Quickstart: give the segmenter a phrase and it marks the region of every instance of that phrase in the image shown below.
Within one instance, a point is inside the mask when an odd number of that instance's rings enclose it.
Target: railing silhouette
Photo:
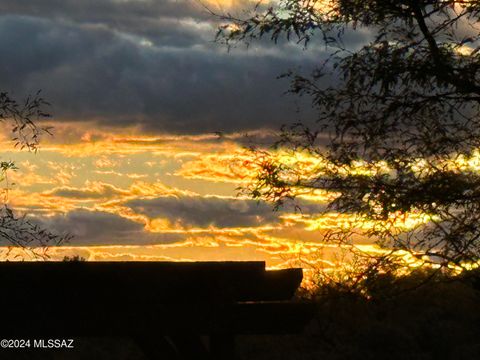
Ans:
[[[0,262],[0,282],[3,294],[0,298],[0,305],[3,311],[0,323],[1,334],[5,337],[46,337],[103,336],[128,335],[134,338],[149,358],[168,359],[234,359],[234,336],[241,334],[283,334],[300,332],[311,318],[313,309],[310,304],[295,302],[291,300],[302,279],[302,269],[267,271],[263,262],[42,262]]]

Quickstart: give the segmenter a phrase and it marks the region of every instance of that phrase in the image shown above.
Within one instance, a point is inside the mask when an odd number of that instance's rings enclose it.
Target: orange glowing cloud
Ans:
[[[335,214],[318,215],[319,209],[336,195],[319,190],[297,193],[307,205],[303,214],[292,213],[285,209],[274,214],[266,204],[257,205],[247,197],[238,197],[235,187],[253,181],[259,169],[256,155],[242,148],[243,134],[209,134],[182,136],[168,134],[153,136],[144,135],[136,128],[127,135],[92,126],[86,128],[63,125],[56,137],[43,143],[38,155],[4,150],[13,159],[18,158],[19,170],[8,175],[15,184],[9,191],[9,201],[15,209],[47,224],[60,224],[68,220],[66,227],[76,233],[80,240],[96,246],[66,246],[51,249],[52,258],[59,259],[66,255],[78,254],[89,260],[266,260],[269,267],[287,266],[300,258],[313,264],[331,265],[333,255],[338,249],[322,243],[323,235],[326,230],[352,225],[352,218]],[[312,153],[292,153],[280,149],[272,153],[274,158],[295,170],[315,173],[330,165]],[[405,216],[402,226],[407,229],[429,220],[418,214]],[[102,224],[118,224],[116,229],[107,229],[110,233],[94,238],[97,233],[87,226],[102,228]],[[477,167],[478,158],[457,159],[468,167]],[[369,173],[360,163],[354,165],[353,170],[362,173]],[[120,238],[123,245],[101,245]],[[111,238],[111,232],[115,232],[116,239]],[[379,166],[379,171],[389,171]]]

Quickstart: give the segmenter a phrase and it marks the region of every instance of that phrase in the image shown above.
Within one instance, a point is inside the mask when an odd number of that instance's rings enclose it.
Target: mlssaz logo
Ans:
[[[35,339],[34,342],[34,347],[37,348],[45,348],[49,349],[56,348],[74,348],[73,343],[74,339]]]

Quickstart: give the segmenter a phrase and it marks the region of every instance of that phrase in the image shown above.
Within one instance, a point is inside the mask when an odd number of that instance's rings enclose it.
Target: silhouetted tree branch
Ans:
[[[29,96],[23,103],[19,103],[6,92],[0,92],[0,121],[10,123],[13,135],[12,139],[15,143],[15,147],[26,148],[30,150],[36,151],[40,138],[42,132],[50,134],[51,127],[39,127],[36,123],[40,120],[47,118],[51,116],[44,108],[49,105],[40,95],[40,91],[33,96]]]
[[[241,19],[226,14],[220,17],[226,22],[220,27],[217,38],[230,46],[267,36],[274,41],[294,39],[306,47],[319,36],[332,54],[307,77],[291,73],[291,93],[309,96],[317,113],[317,127],[313,128],[300,123],[283,127],[277,146],[293,155],[301,153],[318,166],[301,167],[298,163],[287,163],[275,155],[275,150],[254,149],[259,170],[256,180],[245,189],[252,197],[274,202],[277,207],[307,191],[325,190],[335,195],[329,202],[327,211],[348,214],[355,218],[350,229],[331,230],[325,237],[329,241],[349,242],[359,233],[374,239],[384,248],[407,251],[426,262],[460,266],[480,260],[480,115],[480,73],[480,1],[427,0],[423,1],[357,0],[284,0],[267,9],[255,8],[252,15]],[[344,46],[345,33],[367,28],[370,36],[359,48]],[[330,140],[326,146],[320,145],[319,134],[327,134]],[[407,220],[413,216],[424,219],[406,226]],[[361,225],[369,222],[376,224],[366,228]]]
[[[51,117],[44,108],[49,105],[40,95],[38,91],[35,96],[29,96],[25,101],[21,103],[14,99],[6,92],[0,92],[0,121],[11,124],[12,138],[16,147],[36,152],[39,144],[41,133],[44,132],[51,135],[51,127],[39,127],[38,121]],[[0,240],[6,243],[4,246],[9,244],[12,248],[23,249],[28,257],[43,258],[47,257],[47,250],[49,246],[58,245],[70,239],[71,235],[58,235],[40,227],[24,216],[17,216],[6,203],[5,198],[3,208],[0,209]],[[8,161],[4,161],[0,163],[0,180],[7,181],[7,192],[10,185],[8,182],[8,171],[17,170],[14,162]]]

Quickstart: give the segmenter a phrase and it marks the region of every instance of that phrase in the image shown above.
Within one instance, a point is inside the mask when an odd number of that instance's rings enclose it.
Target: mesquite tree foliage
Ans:
[[[44,110],[48,103],[38,93],[34,96],[30,96],[23,102],[19,102],[5,92],[0,92],[0,121],[11,126],[12,138],[15,147],[32,151],[37,151],[41,134],[46,133],[50,134],[51,127],[39,127],[38,121],[51,116]],[[16,256],[45,258],[49,256],[46,251],[50,245],[58,245],[69,239],[70,235],[59,235],[42,228],[24,216],[15,215],[4,199],[4,204],[0,211],[0,238],[1,246],[8,246],[25,250],[22,255],[17,252]],[[0,166],[0,181],[6,181],[7,191],[9,186],[8,179],[8,172],[18,170],[13,161],[1,161]]]
[[[39,143],[42,132],[50,134],[51,127],[39,127],[36,123],[40,120],[50,117],[50,114],[45,111],[45,107],[49,105],[40,95],[40,91],[33,96],[28,96],[24,102],[19,102],[11,97],[7,92],[0,92],[0,122],[6,122],[11,125],[12,137],[16,147],[36,151]]]
[[[277,145],[318,159],[318,166],[302,169],[283,163],[273,156],[273,150],[256,150],[259,169],[256,180],[246,188],[253,197],[272,201],[279,205],[295,197],[299,190],[326,190],[336,195],[329,202],[327,210],[356,216],[360,221],[378,224],[362,230],[362,234],[374,239],[385,248],[406,250],[418,257],[446,265],[460,265],[480,259],[480,65],[480,1],[426,0],[282,0],[267,8],[256,7],[251,15],[237,18],[227,14],[222,16],[226,24],[219,29],[218,39],[231,45],[239,41],[249,42],[261,37],[268,37],[276,42],[284,38],[297,41],[307,47],[319,38],[330,50],[330,54],[308,77],[291,73],[291,93],[310,97],[318,115],[316,128],[299,123],[283,127]],[[369,35],[361,47],[349,47],[344,44],[345,35],[360,30]],[[328,238],[347,242],[362,224],[357,222],[352,228],[328,232]],[[401,217],[423,214],[426,220],[409,227],[397,226]],[[319,134],[328,135],[328,145],[319,144]]]

